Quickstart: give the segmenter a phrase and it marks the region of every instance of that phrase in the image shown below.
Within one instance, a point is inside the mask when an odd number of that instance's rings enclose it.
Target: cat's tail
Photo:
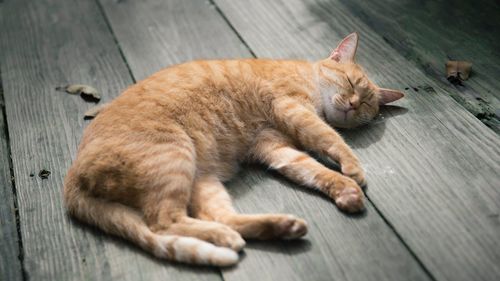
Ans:
[[[164,258],[169,260],[194,264],[198,264],[218,266],[228,266],[237,263],[238,259],[238,254],[234,251],[228,248],[218,247],[212,244],[195,238],[170,235],[160,235],[153,232],[149,229],[139,214],[131,208],[119,203],[111,202],[85,194],[85,192],[79,190],[74,186],[68,186],[68,181],[65,186],[65,190],[64,194],[66,207],[69,213],[75,217],[85,222],[96,226],[108,233],[119,236],[127,240],[134,242],[142,248],[160,258]]]

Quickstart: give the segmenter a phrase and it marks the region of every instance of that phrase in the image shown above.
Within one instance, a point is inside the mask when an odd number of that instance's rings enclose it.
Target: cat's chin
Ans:
[[[326,118],[329,124],[334,127],[339,128],[351,128],[358,127],[356,126],[359,125],[352,121],[353,116],[354,112],[352,111],[345,111],[337,109],[335,109],[326,114]]]

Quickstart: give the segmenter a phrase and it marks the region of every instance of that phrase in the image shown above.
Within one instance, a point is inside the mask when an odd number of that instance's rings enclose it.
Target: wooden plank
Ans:
[[[427,90],[421,91],[408,90],[406,98],[397,103],[407,109],[398,113],[397,107],[385,112],[387,116],[374,124],[358,130],[343,132],[362,160],[367,171],[369,184],[368,195],[409,246],[437,280],[496,280],[500,275],[500,225],[498,215],[500,211],[500,179],[498,175],[500,168],[500,138],[449,97],[439,85],[388,45],[382,38],[339,1],[253,1],[250,6],[244,1],[215,0],[217,4],[242,37],[257,55],[272,57],[299,57],[318,59],[325,57],[343,36],[353,31],[358,31],[361,37],[358,61],[366,70],[373,81],[382,86],[402,89],[411,86],[420,86]]]
[[[493,30],[500,30],[500,1],[483,1],[479,4],[472,1],[457,1],[451,4],[447,1],[436,1],[426,4],[412,0],[397,1],[387,0],[374,2],[342,0],[351,13],[358,15],[360,20],[369,25],[392,47],[406,58],[413,62],[429,76],[435,79],[454,99],[498,133],[500,133],[500,94],[498,90],[500,86],[500,82],[497,78],[500,74],[500,33]],[[448,59],[459,60],[467,60],[473,62],[473,72],[471,78],[461,85],[453,86],[446,78],[444,74],[444,64]]]
[[[340,213],[331,200],[288,181],[278,174],[267,171],[261,167],[250,166],[228,186],[239,210],[244,213],[274,212],[279,213],[292,213],[306,219],[309,225],[309,232],[305,239],[297,242],[258,242],[250,243],[245,251],[245,257],[237,267],[222,271],[226,280],[371,280],[431,280],[384,222],[370,203],[367,204],[367,212],[361,216],[348,216]]]
[[[100,10],[94,1],[43,0],[39,1],[6,1],[2,6],[1,66],[18,199],[24,254],[24,267],[28,279],[39,280],[221,280],[218,271],[204,268],[192,268],[170,264],[156,259],[123,241],[118,240],[76,223],[68,218],[62,206],[62,181],[74,155],[84,127],[83,113],[94,104],[88,104],[78,97],[54,91],[55,87],[71,83],[80,83],[92,85],[103,93],[104,102],[117,95],[132,80]],[[35,176],[42,168],[52,172],[47,180]]]
[[[245,257],[238,266],[223,272],[225,279],[250,280],[327,280],[335,279],[427,280],[425,273],[370,205],[366,217],[361,219],[350,217],[340,213],[331,201],[315,193],[311,194],[282,179],[264,172],[262,168],[258,169],[247,167],[244,172],[228,185],[239,209],[248,213],[267,212],[288,212],[302,216],[309,222],[311,229],[306,240],[295,243],[273,242],[250,243],[245,251]],[[213,7],[204,1],[146,1],[146,5],[140,5],[131,1],[118,3],[111,0],[104,0],[103,6],[134,75],[138,77],[146,77],[158,69],[172,64],[197,58],[242,57],[250,56],[249,52],[242,48],[242,44]],[[166,53],[183,47],[186,51],[178,51],[174,54]],[[152,32],[148,32],[152,25],[158,27]],[[148,42],[148,44],[138,44],[134,42]]]
[[[150,0],[138,2],[134,1],[123,1],[101,0],[103,7],[110,19],[112,28],[118,39],[120,45],[126,56],[128,64],[138,81],[167,66],[191,60],[209,58],[228,58],[251,57],[244,45],[232,32],[223,20],[216,13],[213,7],[209,5],[204,1],[176,1]]]
[[[16,221],[14,201],[15,197],[13,193],[8,148],[5,122],[4,117],[3,104],[0,110],[0,181],[1,185],[0,190],[0,280],[23,280],[19,246],[19,240]],[[0,79],[0,98],[4,96]]]

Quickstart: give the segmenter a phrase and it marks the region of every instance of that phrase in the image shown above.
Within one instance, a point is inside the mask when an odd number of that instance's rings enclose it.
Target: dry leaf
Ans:
[[[61,87],[57,87],[56,90],[64,91],[70,94],[80,95],[83,99],[87,101],[91,101],[97,103],[101,98],[101,97],[98,91],[94,88],[90,86],[81,84],[72,84],[74,85],[69,85]]]
[[[87,120],[92,119],[104,109],[109,104],[100,104],[102,105],[98,105],[91,108],[84,113],[84,119]]]
[[[447,78],[451,83],[456,84],[460,84],[461,86],[461,82],[467,80],[469,77],[472,67],[472,63],[467,61],[447,61],[446,64],[446,68]]]
[[[48,178],[51,173],[51,172],[45,169],[41,169],[43,170],[40,170],[38,176],[42,179],[48,179]]]

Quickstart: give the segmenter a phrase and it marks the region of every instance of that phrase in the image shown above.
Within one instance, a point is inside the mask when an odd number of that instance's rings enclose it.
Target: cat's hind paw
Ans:
[[[284,221],[280,223],[279,227],[280,227],[282,232],[280,236],[284,239],[290,240],[299,238],[303,236],[307,233],[307,223],[303,220],[290,215],[288,220],[284,220]]]
[[[245,246],[246,244],[245,240],[243,239],[239,233],[233,230],[228,228],[229,231],[225,231],[224,233],[218,233],[212,238],[210,242],[211,242],[218,246],[223,247],[229,248],[237,252],[241,251]]]

